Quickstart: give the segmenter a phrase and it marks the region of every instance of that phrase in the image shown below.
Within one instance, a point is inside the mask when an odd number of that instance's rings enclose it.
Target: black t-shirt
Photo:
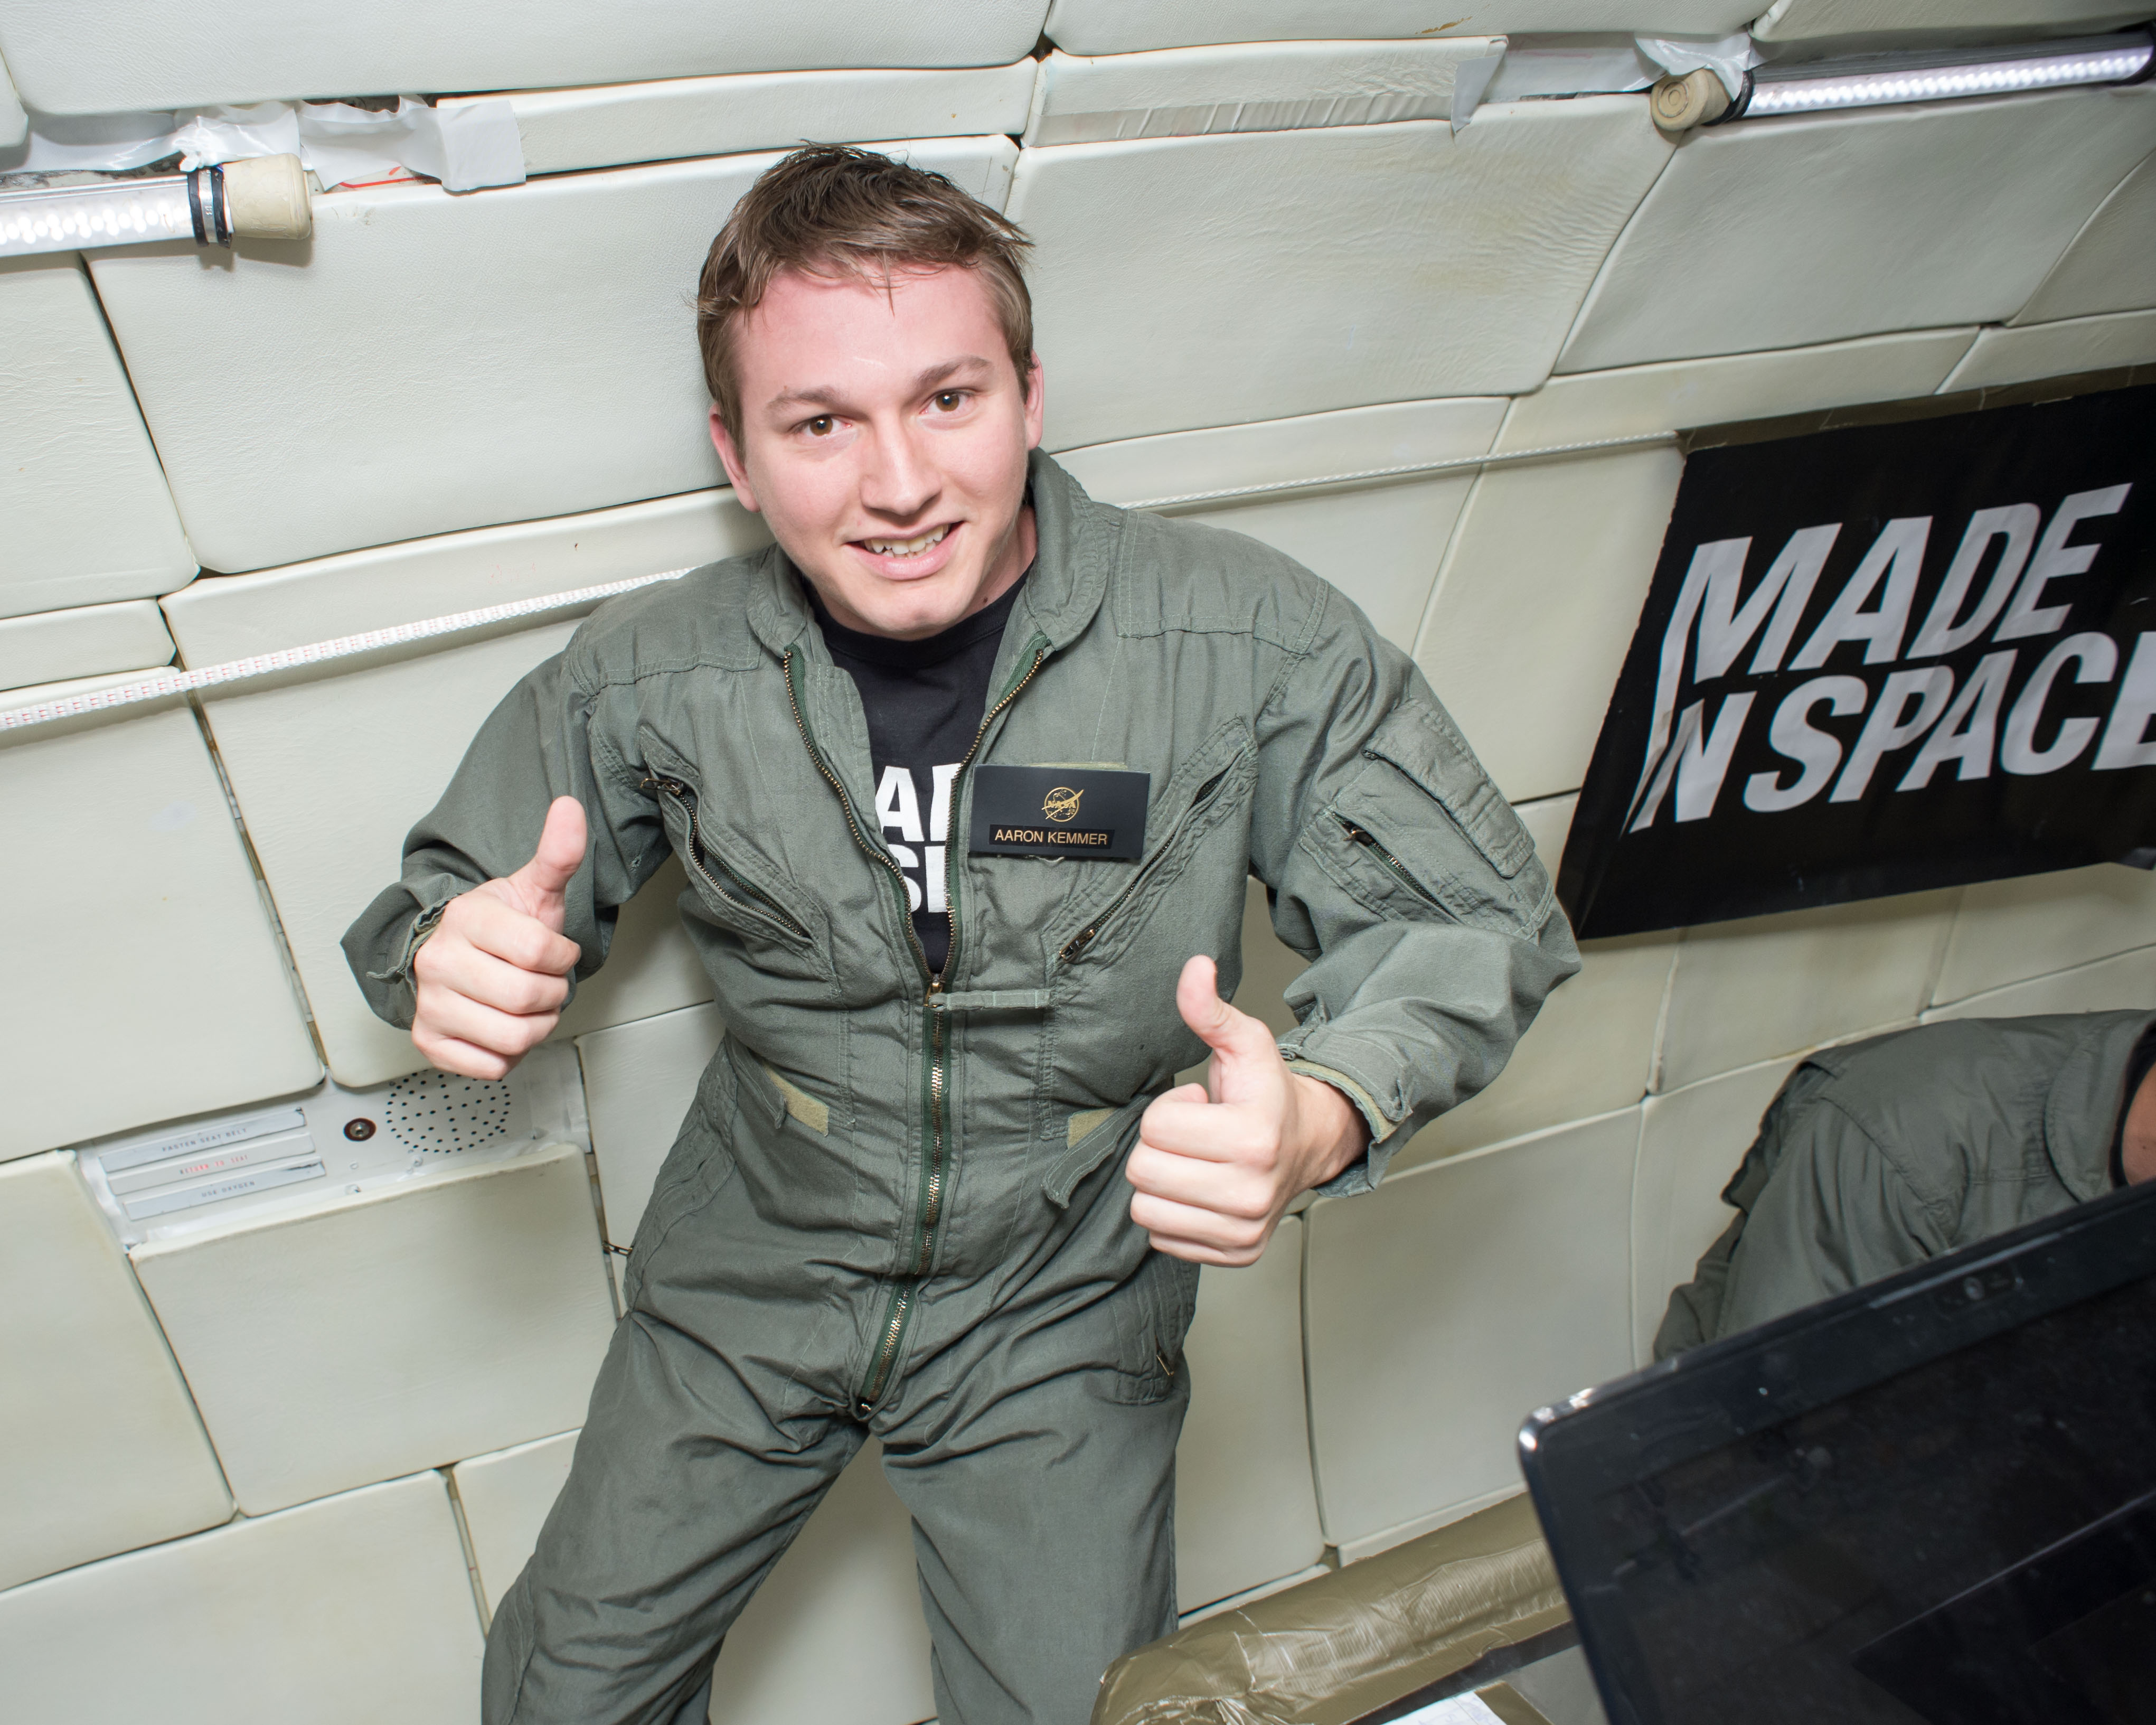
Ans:
[[[940,973],[948,957],[949,924],[945,899],[952,783],[978,733],[987,706],[990,681],[1004,629],[1023,579],[992,604],[937,635],[914,641],[857,633],[835,623],[811,588],[808,595],[834,663],[853,676],[865,708],[875,782],[874,815],[906,878],[915,927],[932,970]]]

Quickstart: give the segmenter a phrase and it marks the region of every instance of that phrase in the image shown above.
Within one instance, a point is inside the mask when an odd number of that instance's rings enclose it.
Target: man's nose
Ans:
[[[908,424],[875,427],[861,478],[860,501],[869,509],[901,522],[910,522],[933,501],[941,486],[933,465],[917,442],[918,433]]]

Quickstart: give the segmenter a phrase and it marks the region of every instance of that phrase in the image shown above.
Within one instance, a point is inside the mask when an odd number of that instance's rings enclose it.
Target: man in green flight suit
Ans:
[[[1814,1053],[1791,1075],[1762,1119],[1759,1134],[1722,1196],[1739,1213],[1699,1262],[1693,1281],[1675,1290],[1654,1345],[1657,1359],[1753,1326],[2156,1174],[2156,1012],[2119,1011],[2080,1015],[1945,1021]]]
[[[483,1689],[488,1725],[628,1725],[701,1718],[719,1638],[870,1433],[911,1517],[944,1725],[1081,1725],[1106,1665],[1173,1626],[1173,1460],[1188,1389],[1180,1361],[1199,1264],[1250,1264],[1299,1193],[1366,1190],[1419,1127],[1486,1085],[1577,952],[1529,839],[1417,671],[1337,590],[1243,536],[1100,506],[1039,449],[1044,397],[1015,228],[939,178],[862,151],[816,146],[772,168],[731,215],[706,263],[698,320],[717,448],[741,503],[766,517],[777,544],[609,603],[501,704],[345,947],[372,1004],[442,1068],[493,1079],[551,1031],[573,983],[603,961],[617,911],[672,852],[688,870],[680,911],[728,1026],[637,1230],[619,1325],[562,1495],[492,1625]],[[1299,1026],[1281,1040],[1233,1007],[1245,882],[1265,881],[1281,938],[1313,962],[1289,993]],[[1209,1048],[1209,1086],[1173,1084]]]

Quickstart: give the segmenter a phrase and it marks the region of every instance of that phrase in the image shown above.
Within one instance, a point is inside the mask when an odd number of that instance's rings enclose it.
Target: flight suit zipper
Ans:
[[[705,852],[697,820],[697,797],[694,788],[680,779],[663,775],[650,775],[640,781],[639,789],[654,790],[675,798],[682,807],[687,820],[690,841],[689,865],[699,879],[722,901],[747,910],[761,909],[803,939],[808,938],[808,931],[781,906],[737,875],[733,877],[746,894],[756,902],[752,906],[719,881]]]
[[[1378,860],[1419,898],[1434,904],[1440,902],[1388,849],[1368,831],[1344,816],[1336,816],[1348,838],[1358,845],[1371,850]]]
[[[853,1412],[865,1420],[888,1386],[922,1281],[933,1260],[935,1241],[947,1184],[946,1022],[935,1004],[942,989],[942,974],[931,970],[914,925],[904,873],[886,848],[866,839],[842,782],[829,765],[806,722],[795,676],[795,649],[788,647],[783,660],[793,716],[813,761],[839,798],[853,837],[864,852],[886,868],[895,883],[901,919],[924,981],[923,1168],[911,1232],[911,1257],[895,1283],[882,1321],[877,1348],[854,1396]],[[1046,657],[1047,640],[1037,635],[1029,645],[1033,656],[1025,670],[988,711],[952,778],[949,807],[958,809],[965,776],[990,725],[1029,683]],[[957,863],[963,848],[954,842],[946,849],[946,901],[950,936],[944,970],[947,973],[957,956],[961,929]]]
[[[1231,769],[1224,768],[1199,788],[1158,846],[1110,902],[1085,927],[1059,950],[1058,963],[1070,963],[1091,945],[1102,929],[1133,897],[1143,883],[1169,851],[1183,826],[1209,802]]]

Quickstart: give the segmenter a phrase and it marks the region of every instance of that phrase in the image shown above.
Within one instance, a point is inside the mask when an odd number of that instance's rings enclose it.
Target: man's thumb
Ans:
[[[1199,954],[1188,960],[1179,977],[1176,997],[1178,1011],[1185,1024],[1218,1055],[1232,1057],[1257,1052],[1273,1055],[1276,1051],[1272,1033],[1261,1023],[1218,997],[1216,963],[1209,956]]]
[[[511,880],[539,905],[557,911],[565,890],[583,860],[587,842],[587,820],[582,804],[573,797],[562,796],[552,802],[534,856],[511,877]]]

